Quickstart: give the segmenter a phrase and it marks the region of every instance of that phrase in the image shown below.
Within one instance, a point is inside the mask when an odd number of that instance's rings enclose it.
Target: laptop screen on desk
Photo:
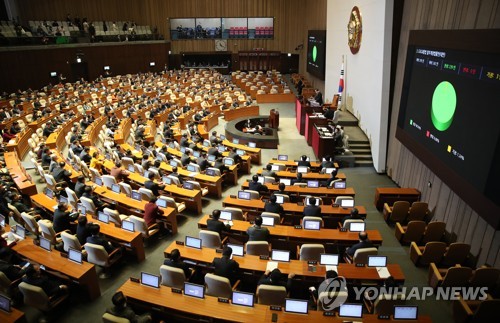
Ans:
[[[254,306],[254,294],[252,293],[241,292],[233,291],[232,296],[232,304],[245,306],[252,307]]]
[[[354,232],[360,232],[365,231],[365,226],[367,225],[363,222],[352,222],[354,223],[350,223],[349,230],[349,231]]]
[[[221,140],[225,140],[226,139],[225,135],[222,135],[221,133],[220,138]]]
[[[250,197],[250,193],[248,192],[242,191],[238,191],[238,199],[248,200],[252,199]]]
[[[243,245],[231,244],[228,243],[227,246],[232,248],[232,255],[239,256],[244,256],[244,247]]]
[[[216,156],[214,155],[208,155],[208,161],[215,161],[216,160]]]
[[[167,186],[168,185],[172,184],[172,182],[171,178],[170,178],[167,176],[163,176],[162,178],[163,184],[164,182]]]
[[[40,246],[43,250],[44,249],[48,251],[51,251],[51,244],[50,240],[47,239],[43,237],[40,237]]]
[[[342,199],[340,205],[343,208],[353,208],[354,206],[354,199]]]
[[[275,221],[274,217],[272,217],[262,216],[262,225],[267,226],[274,226],[274,219]]]
[[[224,158],[224,164],[227,166],[232,166],[234,164],[234,160],[230,158],[226,158],[225,160]]]
[[[189,190],[193,190],[194,188],[194,184],[189,182],[183,182],[183,188]]]
[[[387,257],[385,256],[368,256],[368,267],[386,267],[387,265]]]
[[[264,176],[258,176],[258,182],[262,184],[263,186],[265,182],[265,180]]]
[[[197,168],[193,165],[188,165],[187,168],[188,171],[191,172],[197,172]]]
[[[337,189],[345,189],[346,187],[346,182],[344,181],[337,181],[339,182],[334,182],[334,188]]]
[[[291,179],[280,178],[280,183],[284,183],[286,186],[290,186],[291,184]]]
[[[281,204],[285,203],[284,202],[284,196],[278,195],[276,195],[276,203]]]
[[[63,196],[59,196],[58,202],[60,203],[67,204],[68,204],[68,198],[67,198]]]
[[[50,189],[49,188],[45,188],[44,192],[46,196],[50,198],[51,200],[54,196],[54,192]]]
[[[159,288],[160,282],[160,276],[155,275],[143,272],[141,272],[141,284],[151,287],[155,288]]]
[[[142,200],[142,195],[141,193],[136,191],[132,191],[131,196],[132,199],[140,201]]]
[[[326,174],[329,174],[336,170],[336,168],[326,168],[325,171]]]
[[[239,144],[239,139],[233,139],[232,142],[234,144]]]
[[[202,285],[193,284],[189,283],[184,283],[184,293],[185,295],[194,297],[199,298],[204,298],[204,286]]]
[[[15,227],[15,231],[14,231],[16,235],[18,235],[20,238],[25,239],[26,233],[25,229],[21,226],[20,225],[16,225]]]
[[[285,312],[295,313],[302,314],[307,314],[308,312],[308,302],[307,300],[287,299],[286,298],[285,305]]]
[[[338,264],[339,259],[339,255],[337,254],[321,254],[320,257],[320,264],[322,265],[337,266]]]
[[[165,208],[167,207],[167,201],[161,198],[158,198],[156,202],[157,206]]]
[[[68,259],[69,259],[77,263],[82,264],[82,252],[79,251],[75,249],[71,248],[69,248],[68,251]]]
[[[120,185],[118,184],[112,184],[111,190],[116,193],[120,193],[121,191]]]
[[[418,317],[418,307],[416,306],[394,306],[394,319],[397,320],[416,320]]]
[[[105,223],[109,223],[109,215],[104,213],[105,212],[99,211],[98,212],[98,220]]]
[[[274,261],[290,262],[290,251],[278,250],[273,249],[272,251],[271,258]]]
[[[185,239],[185,245],[188,247],[196,248],[197,249],[201,249],[201,245],[202,243],[201,239],[196,238],[194,237],[186,236]]]
[[[278,160],[283,161],[287,161],[288,159],[288,155],[278,155]]]
[[[177,167],[177,162],[175,160],[171,160],[169,163],[170,166],[173,167]]]
[[[223,220],[229,221],[232,220],[232,213],[228,211],[221,211],[220,215],[220,219]]]
[[[134,222],[126,220],[123,220],[122,223],[121,228],[127,231],[134,232],[135,232],[134,223]]]
[[[347,304],[343,303],[345,304],[340,305],[339,313],[339,317],[348,317],[361,318],[362,316],[362,304]]]
[[[307,181],[307,187],[312,188],[318,188],[319,186],[319,181],[314,181],[316,180],[312,181],[311,180]]]
[[[280,166],[278,165],[272,165],[271,168],[272,171],[279,171],[280,170]]]
[[[0,310],[4,311],[5,312],[11,312],[11,300],[7,297],[1,294],[0,295]]]
[[[78,208],[78,212],[83,215],[86,215],[86,209],[82,204],[78,204],[77,206]]]
[[[298,166],[297,168],[297,172],[300,173],[307,173],[308,171],[308,167],[306,166]]]
[[[303,221],[303,228],[307,230],[320,230],[321,224],[321,222],[316,220],[307,220]]]
[[[252,148],[256,148],[256,143],[254,142],[249,142],[248,145],[248,147]]]
[[[198,151],[194,151],[193,154],[193,156],[197,158],[201,156],[201,153]]]
[[[129,164],[127,167],[127,170],[132,173],[135,173],[135,169],[133,165]]]
[[[94,183],[99,186],[103,186],[103,183],[101,178],[99,177],[95,177],[94,179]]]
[[[186,147],[182,146],[181,145],[180,150],[182,153],[185,153],[186,149]]]

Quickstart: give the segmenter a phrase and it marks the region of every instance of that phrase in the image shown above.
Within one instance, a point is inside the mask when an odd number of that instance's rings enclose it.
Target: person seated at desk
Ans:
[[[80,141],[79,140],[75,140],[71,143],[70,148],[76,156],[80,156],[80,155],[84,148],[81,145]]]
[[[12,197],[12,205],[21,213],[25,212],[28,213],[34,211],[34,209],[29,207],[27,204],[23,202],[22,197],[20,194],[14,194]]]
[[[206,170],[206,168],[210,167],[210,163],[208,162],[206,153],[204,152],[200,152],[200,157],[198,157],[196,161],[196,162],[198,166],[199,164],[201,172]]]
[[[144,207],[144,213],[143,218],[145,222],[148,227],[156,223],[162,222],[163,224],[163,228],[166,229],[166,223],[162,220],[162,216],[164,213],[164,211],[158,207],[156,203],[157,199],[156,195],[155,197],[150,198],[148,202]]]
[[[270,233],[268,229],[264,227],[263,229],[262,225],[263,219],[259,215],[255,217],[255,221],[253,225],[248,228],[246,232],[249,237],[248,241],[268,241],[269,239]]]
[[[223,161],[222,157],[219,157],[214,161],[213,168],[216,168],[220,170],[221,174],[229,171],[229,169],[223,162]]]
[[[229,147],[228,156],[226,157],[231,158],[235,161],[235,164],[240,164],[242,161],[242,157],[236,153],[236,152],[235,148],[231,147]]]
[[[74,230],[71,230],[72,225],[78,216],[77,212],[72,213],[68,211],[68,206],[64,203],[59,203],[57,208],[54,212],[53,221],[53,228],[56,233],[61,232],[66,230],[74,232]]]
[[[170,254],[169,258],[164,260],[163,264],[172,267],[182,269],[185,275],[186,280],[189,280],[194,270],[190,268],[188,264],[184,262],[180,259],[181,257],[180,251],[177,249],[173,249],[170,253]]]
[[[85,244],[87,240],[87,238],[91,236],[90,227],[93,224],[89,224],[86,216],[84,215],[80,215],[77,220],[76,235],[81,245]]]
[[[309,205],[305,206],[303,212],[304,216],[312,216],[321,217],[321,210],[320,206],[317,206],[316,203],[316,198],[312,197],[310,197],[308,201],[309,203]]]
[[[301,173],[297,173],[296,176],[296,178],[291,180],[291,185],[294,185],[296,183],[306,183],[306,182],[303,178],[303,174]]]
[[[86,185],[85,183],[85,179],[86,180],[84,175],[80,175],[79,177],[78,175],[77,181],[75,185],[74,191],[78,198],[79,198],[84,194]]]
[[[216,142],[212,143],[212,147],[208,149],[208,155],[213,155],[217,157],[217,158],[222,157],[222,154],[218,151]]]
[[[53,176],[52,172],[53,174],[54,169],[58,166],[57,157],[57,155],[56,154],[52,154],[50,155],[51,161],[49,167],[49,174],[50,172]]]
[[[320,168],[335,168],[333,160],[332,162],[332,157],[328,155],[323,158],[326,160],[322,161]]]
[[[49,148],[44,148],[42,155],[42,166],[45,167],[49,167],[52,160],[51,157],[51,153]]]
[[[92,159],[92,158],[89,153],[90,152],[90,148],[89,147],[85,147],[81,153],[79,157],[80,157],[81,161],[85,162],[88,166]]]
[[[239,269],[239,265],[236,261],[231,259],[232,251],[232,247],[225,246],[223,250],[221,258],[214,258],[212,265],[214,268],[214,274],[220,276],[225,277],[229,279],[232,286],[236,282]]]
[[[221,235],[223,231],[229,232],[231,228],[231,226],[229,223],[225,223],[219,220],[221,212],[219,209],[216,209],[212,211],[212,217],[207,220],[207,229],[218,233]]]
[[[246,128],[246,133],[252,133],[258,135],[262,135],[264,134],[264,130],[262,126],[261,125],[257,125],[253,128]]]
[[[291,290],[292,282],[292,280],[295,275],[294,273],[290,273],[286,282],[282,280],[282,275],[281,271],[277,268],[276,268],[272,271],[266,270],[266,271],[263,276],[259,280],[257,285],[263,285],[282,286],[286,288],[287,292]]]
[[[161,185],[157,183],[154,182],[155,174],[152,172],[151,171],[148,175],[148,180],[145,181],[144,186],[147,189],[151,190],[152,192],[155,196],[159,196],[160,195],[160,191],[165,189],[165,185]]]
[[[179,143],[181,147],[188,147],[189,145],[188,135],[185,132],[180,139],[180,142]]]
[[[269,201],[265,204],[264,211],[267,212],[276,213],[281,215],[279,216],[282,216],[284,212],[282,205],[276,202],[277,200],[277,198],[273,193],[270,197]]]
[[[262,176],[272,177],[276,180],[278,177],[275,171],[272,170],[272,166],[271,164],[267,164],[265,169],[262,172]]]
[[[100,198],[96,195],[94,194],[91,186],[86,185],[84,189],[84,192],[82,196],[88,198],[92,200],[97,210],[102,211],[106,206],[107,208],[108,204],[100,200]]]
[[[185,150],[185,151],[182,156],[181,159],[182,166],[186,167],[191,161],[191,152],[189,150]]]
[[[311,165],[309,161],[308,162],[307,157],[306,155],[302,155],[301,158],[302,159],[298,161],[297,166],[302,166],[311,167]]]
[[[212,131],[211,135],[209,139],[210,143],[213,144],[215,143],[216,145],[221,143],[222,141],[218,136],[217,138],[217,133],[216,131]]]
[[[178,170],[177,166],[173,166],[172,169],[172,173],[170,173],[170,176],[173,176],[178,178],[180,184],[182,185],[183,183],[183,181],[180,176],[178,172]]]
[[[258,175],[254,175],[252,176],[252,180],[249,184],[249,190],[253,190],[258,192],[260,193],[269,191],[268,187],[258,182]]]
[[[341,220],[343,226],[346,220],[357,219],[362,219],[357,208],[352,208],[350,213],[351,214],[346,216]]]
[[[99,245],[105,248],[106,252],[109,254],[117,248],[111,244],[107,239],[100,235],[100,228],[99,224],[93,223],[89,225],[89,229],[91,236],[87,237],[86,242],[89,243]]]
[[[16,135],[22,131],[21,127],[20,126],[18,121],[14,121],[11,126],[10,129],[10,133],[14,135]]]
[[[375,247],[372,242],[368,239],[368,234],[364,231],[359,233],[359,242],[350,247],[349,246],[346,250],[346,254],[351,258],[353,257],[357,249],[368,248]]]
[[[120,290],[113,295],[112,300],[113,306],[106,309],[106,313],[119,317],[124,318],[133,323],[145,323],[152,322],[152,318],[150,314],[146,313],[141,315],[137,315],[131,307],[127,306],[127,300],[125,295]]]
[[[111,176],[115,177],[116,181],[119,182],[123,181],[123,180],[127,179],[130,174],[127,170],[121,168],[122,166],[121,162],[119,161],[115,163],[115,165],[111,168],[110,173]]]
[[[40,287],[44,291],[48,297],[52,297],[65,294],[68,292],[68,286],[64,284],[58,279],[49,276],[41,272],[39,265],[35,264],[30,264],[26,269],[26,273],[22,281],[28,284]],[[54,271],[53,274],[58,275]],[[45,270],[45,272],[50,273],[50,272]]]
[[[147,154],[144,154],[141,162],[141,166],[143,167],[144,170],[150,169],[149,168],[151,165],[151,161],[149,159],[149,154],[145,153]]]
[[[71,176],[72,174],[71,170],[69,170],[65,169],[66,164],[64,161],[60,161],[53,171],[52,174],[56,182],[64,182],[68,184],[70,188],[74,189],[74,184],[71,180]]]
[[[334,115],[334,110],[332,110],[330,106],[326,106],[328,107],[324,108],[323,115],[326,119],[331,120],[333,119]]]
[[[325,185],[326,187],[330,187],[335,180],[338,180],[337,173],[338,175],[338,170],[335,168],[330,174],[330,178],[325,182]]]
[[[0,247],[0,270],[9,280],[13,281],[21,278],[26,273],[26,269],[17,264],[19,260],[16,253],[11,249],[5,245]]]

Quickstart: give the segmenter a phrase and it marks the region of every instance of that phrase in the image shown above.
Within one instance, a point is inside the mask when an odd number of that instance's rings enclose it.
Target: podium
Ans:
[[[269,122],[269,127],[274,129],[278,129],[279,127],[279,111],[275,109],[271,109],[270,111]]]

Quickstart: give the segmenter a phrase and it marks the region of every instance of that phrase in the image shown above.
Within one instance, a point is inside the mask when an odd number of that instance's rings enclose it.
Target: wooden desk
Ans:
[[[317,158],[320,159],[327,155],[331,155],[335,148],[335,140],[332,135],[331,137],[322,136],[318,130],[318,126],[313,124],[312,135],[312,144],[313,150]]]
[[[395,187],[391,188],[384,188],[380,187],[375,189],[375,199],[374,203],[376,207],[379,211],[382,211],[384,203],[388,203],[391,207],[394,202],[399,201],[407,201],[411,203],[420,200],[421,195],[420,191],[414,188],[399,188]]]
[[[18,242],[12,249],[24,257],[29,259],[44,266],[48,269],[59,272],[69,277],[80,285],[86,290],[90,300],[93,300],[97,298],[101,295],[98,279],[94,265],[86,262],[79,264],[62,257],[58,251],[54,250],[49,252],[33,244],[33,240],[29,238]]]
[[[297,167],[298,162],[294,160],[289,160],[283,161],[273,158],[267,163],[272,164],[282,164],[286,166],[288,168],[296,169]],[[311,166],[311,170],[318,171],[318,173],[321,169],[321,162],[317,161],[310,161]],[[337,163],[334,163],[335,168],[339,168],[339,165]]]
[[[33,130],[28,127],[25,128],[25,129],[16,136],[14,143],[10,143],[10,141],[6,143],[6,150],[9,151],[16,151],[23,159],[30,149],[30,145],[28,143],[28,139],[31,138],[32,133],[33,135]]]
[[[296,100],[296,126],[299,131],[300,134],[303,135],[305,134],[306,114],[314,112],[314,108],[312,107],[307,103],[303,103],[298,100]],[[318,109],[320,108],[319,106]]]
[[[22,323],[27,322],[24,312],[21,311],[15,308],[11,307],[11,312],[8,313],[3,311],[0,311],[0,322],[6,323],[10,323],[19,322],[19,323],[24,322]]]
[[[356,232],[341,232],[337,229],[327,229],[323,228],[318,231],[314,230],[296,229],[292,226],[282,225],[276,225],[273,227],[268,227],[271,237],[286,241],[286,244],[290,244],[289,250],[295,253],[297,245],[300,245],[306,243],[337,243],[343,245],[349,246],[358,242],[359,240],[359,234]],[[248,221],[234,220],[230,231],[240,237],[238,241],[245,243],[247,242],[248,238],[246,231],[251,225]],[[382,237],[378,230],[367,230],[368,235],[373,243],[378,244],[382,244]],[[199,228],[206,228],[209,217],[210,216],[206,215],[199,220],[198,225]]]
[[[171,292],[171,288],[165,286],[161,286],[157,289],[149,287],[127,280],[118,290],[122,292],[129,300],[132,305],[136,304],[140,307],[146,307],[150,309],[161,309],[159,313],[163,319],[172,319],[172,316],[180,320],[216,322],[271,322],[273,313],[277,315],[277,322],[297,323],[312,322],[328,322],[337,323],[346,322],[346,318],[334,317],[324,317],[322,311],[310,310],[307,315],[289,313],[282,311],[271,311],[269,305],[254,304],[254,307],[248,307],[222,303],[218,302],[218,297],[207,296],[203,299],[199,299]],[[376,314],[364,314],[361,320],[367,323],[381,323],[386,322],[397,323],[401,323],[406,321],[388,320],[379,320]],[[419,316],[418,320],[413,322],[429,323],[432,322],[429,316]]]
[[[330,120],[325,118],[321,113],[320,116],[313,114],[306,114],[306,120],[305,137],[307,142],[309,146],[312,146],[312,134],[314,130],[314,125],[327,125]],[[317,109],[321,110],[321,107]]]
[[[121,121],[119,126],[117,130],[115,131],[114,136],[114,140],[116,144],[124,144],[130,134],[131,126],[131,118],[126,118]]]
[[[295,186],[286,186],[285,192],[292,198],[294,197],[301,198],[309,195],[321,197],[325,200],[323,201],[325,205],[333,200],[338,196],[350,196],[355,197],[355,192],[353,188],[337,189],[324,187],[312,188],[300,186]],[[269,192],[260,193],[262,195],[268,195],[274,192],[279,191],[279,184],[266,183],[265,186],[269,188]],[[249,182],[245,181],[240,188],[245,189],[249,189]]]
[[[31,176],[25,170],[20,161],[16,152],[12,151],[13,152],[5,152],[4,157],[6,166],[16,185],[22,194],[26,195],[30,195],[37,194],[37,190],[36,185],[32,180]]]
[[[278,93],[274,94],[258,94],[256,95],[256,99],[259,104],[264,103],[272,103],[291,102],[295,102],[296,98],[294,94],[292,93]]]
[[[224,110],[223,112],[225,121],[229,122],[230,121],[241,117],[258,116],[259,114],[259,106],[257,106],[251,105],[251,106],[236,108],[237,109],[232,109]]]
[[[318,173],[314,172],[309,172],[307,173],[303,173],[302,178],[305,179],[313,180],[326,181],[330,178],[330,174],[325,173],[325,174]],[[278,171],[277,170],[276,175],[281,178],[296,178],[297,176],[297,172],[287,171]],[[343,173],[338,173],[336,177],[341,180],[346,181],[346,175]],[[260,169],[257,172],[260,176],[264,170]]]
[[[208,248],[197,249],[179,245],[174,241],[163,251],[166,258],[173,249],[179,249],[182,259],[191,260],[201,267],[210,265],[216,257],[220,258],[221,254],[216,253],[216,250]],[[283,274],[295,273],[298,277],[304,277],[313,278],[318,281],[323,281],[326,273],[326,266],[320,265],[316,265],[316,271],[309,271],[308,261],[295,260],[291,259],[290,262],[279,262],[278,267]],[[338,275],[344,277],[348,280],[367,280],[379,282],[386,280],[379,276],[376,267],[357,267],[353,264],[339,263],[338,268]],[[236,256],[232,258],[240,264],[240,270],[254,272],[257,276],[265,272],[268,260],[263,260],[258,256],[244,254],[246,255],[242,257]],[[396,281],[404,283],[405,277],[399,265],[399,264],[388,264],[387,268]]]
[[[261,163],[261,148],[252,148],[242,144],[235,144],[226,139],[221,143],[225,146],[228,147],[232,147],[232,148],[244,150],[245,152],[251,156],[251,159],[254,164],[260,165]]]
[[[87,214],[88,222],[95,222],[99,224],[101,229],[101,233],[110,238],[126,245],[131,248],[139,262],[145,260],[145,253],[142,236],[139,232],[130,232],[117,227],[112,223],[103,223],[93,219],[91,215]],[[33,203],[49,212],[52,216],[54,212],[54,208],[58,203],[55,199],[51,199],[44,194],[42,193],[31,196]]]
[[[238,165],[241,166],[237,169],[241,169],[244,173],[249,174],[251,173],[251,163],[253,160],[254,155],[250,153],[246,152],[248,154],[241,156],[240,156],[242,160],[241,164]],[[198,142],[197,147],[207,153],[210,148],[210,147],[203,146],[203,145],[199,143]],[[222,154],[223,157],[227,157],[229,156],[229,152],[225,150]],[[175,154],[181,153],[180,152],[174,149],[169,148],[169,152],[173,151],[176,152]],[[235,179],[236,180],[232,180],[235,185],[237,181],[236,178],[237,174],[232,175]],[[233,172],[234,172],[234,167],[231,166],[229,169]]]

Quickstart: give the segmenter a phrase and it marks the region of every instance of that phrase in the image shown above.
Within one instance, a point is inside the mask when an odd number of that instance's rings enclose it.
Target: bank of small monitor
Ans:
[[[386,267],[387,265],[387,257],[385,256],[368,256],[368,267]]]
[[[285,203],[284,202],[284,196],[280,195],[276,195],[276,203],[281,204]]]
[[[45,250],[50,252],[51,250],[51,241],[43,237],[40,237],[39,244],[40,247]]]
[[[308,301],[306,300],[290,299],[286,299],[285,302],[285,312],[301,314],[307,314],[308,312]]]
[[[188,236],[186,236],[185,239],[185,246],[188,247],[199,249],[203,248],[202,247],[202,240],[194,237]]]
[[[271,259],[274,261],[289,262],[290,260],[290,251],[280,250],[273,249],[271,253]]]
[[[82,264],[83,261],[82,252],[72,248],[69,248],[68,251],[68,259],[79,264]]]
[[[160,276],[152,274],[150,274],[145,272],[141,272],[141,284],[143,284],[143,285],[155,288],[159,288],[160,284]]]
[[[319,186],[319,181],[315,180],[308,180],[307,183],[307,187],[310,188],[318,188]]]
[[[238,305],[252,307],[254,306],[254,294],[252,293],[241,292],[237,291],[233,291],[231,303],[235,305]]]
[[[297,169],[297,173],[307,173],[308,171],[308,167],[306,166],[298,166]]]
[[[362,318],[362,311],[363,305],[361,304],[349,304],[343,303],[345,304],[340,305],[339,313],[339,317],[347,317],[358,318]]]
[[[94,177],[94,183],[99,186],[103,186],[103,182],[101,177]]]
[[[417,320],[418,316],[418,306],[396,306],[398,305],[394,306],[394,320]]]
[[[126,220],[123,220],[121,226],[121,228],[127,231],[134,232],[135,232],[135,229],[134,222]]]
[[[141,193],[136,191],[132,191],[131,196],[131,198],[135,200],[140,201],[142,200],[142,195]]]
[[[337,254],[321,254],[320,257],[320,264],[322,265],[333,266],[337,266],[339,262],[339,255]]]
[[[262,216],[262,225],[265,226],[274,226],[274,222],[275,218],[273,217]]]
[[[185,282],[184,285],[184,295],[194,297],[203,299],[204,297],[204,286]]]
[[[354,232],[361,232],[365,231],[366,225],[366,223],[362,222],[351,222],[349,226],[349,231]]]
[[[256,143],[254,142],[249,142],[248,145],[248,147],[252,148],[256,148]]]

